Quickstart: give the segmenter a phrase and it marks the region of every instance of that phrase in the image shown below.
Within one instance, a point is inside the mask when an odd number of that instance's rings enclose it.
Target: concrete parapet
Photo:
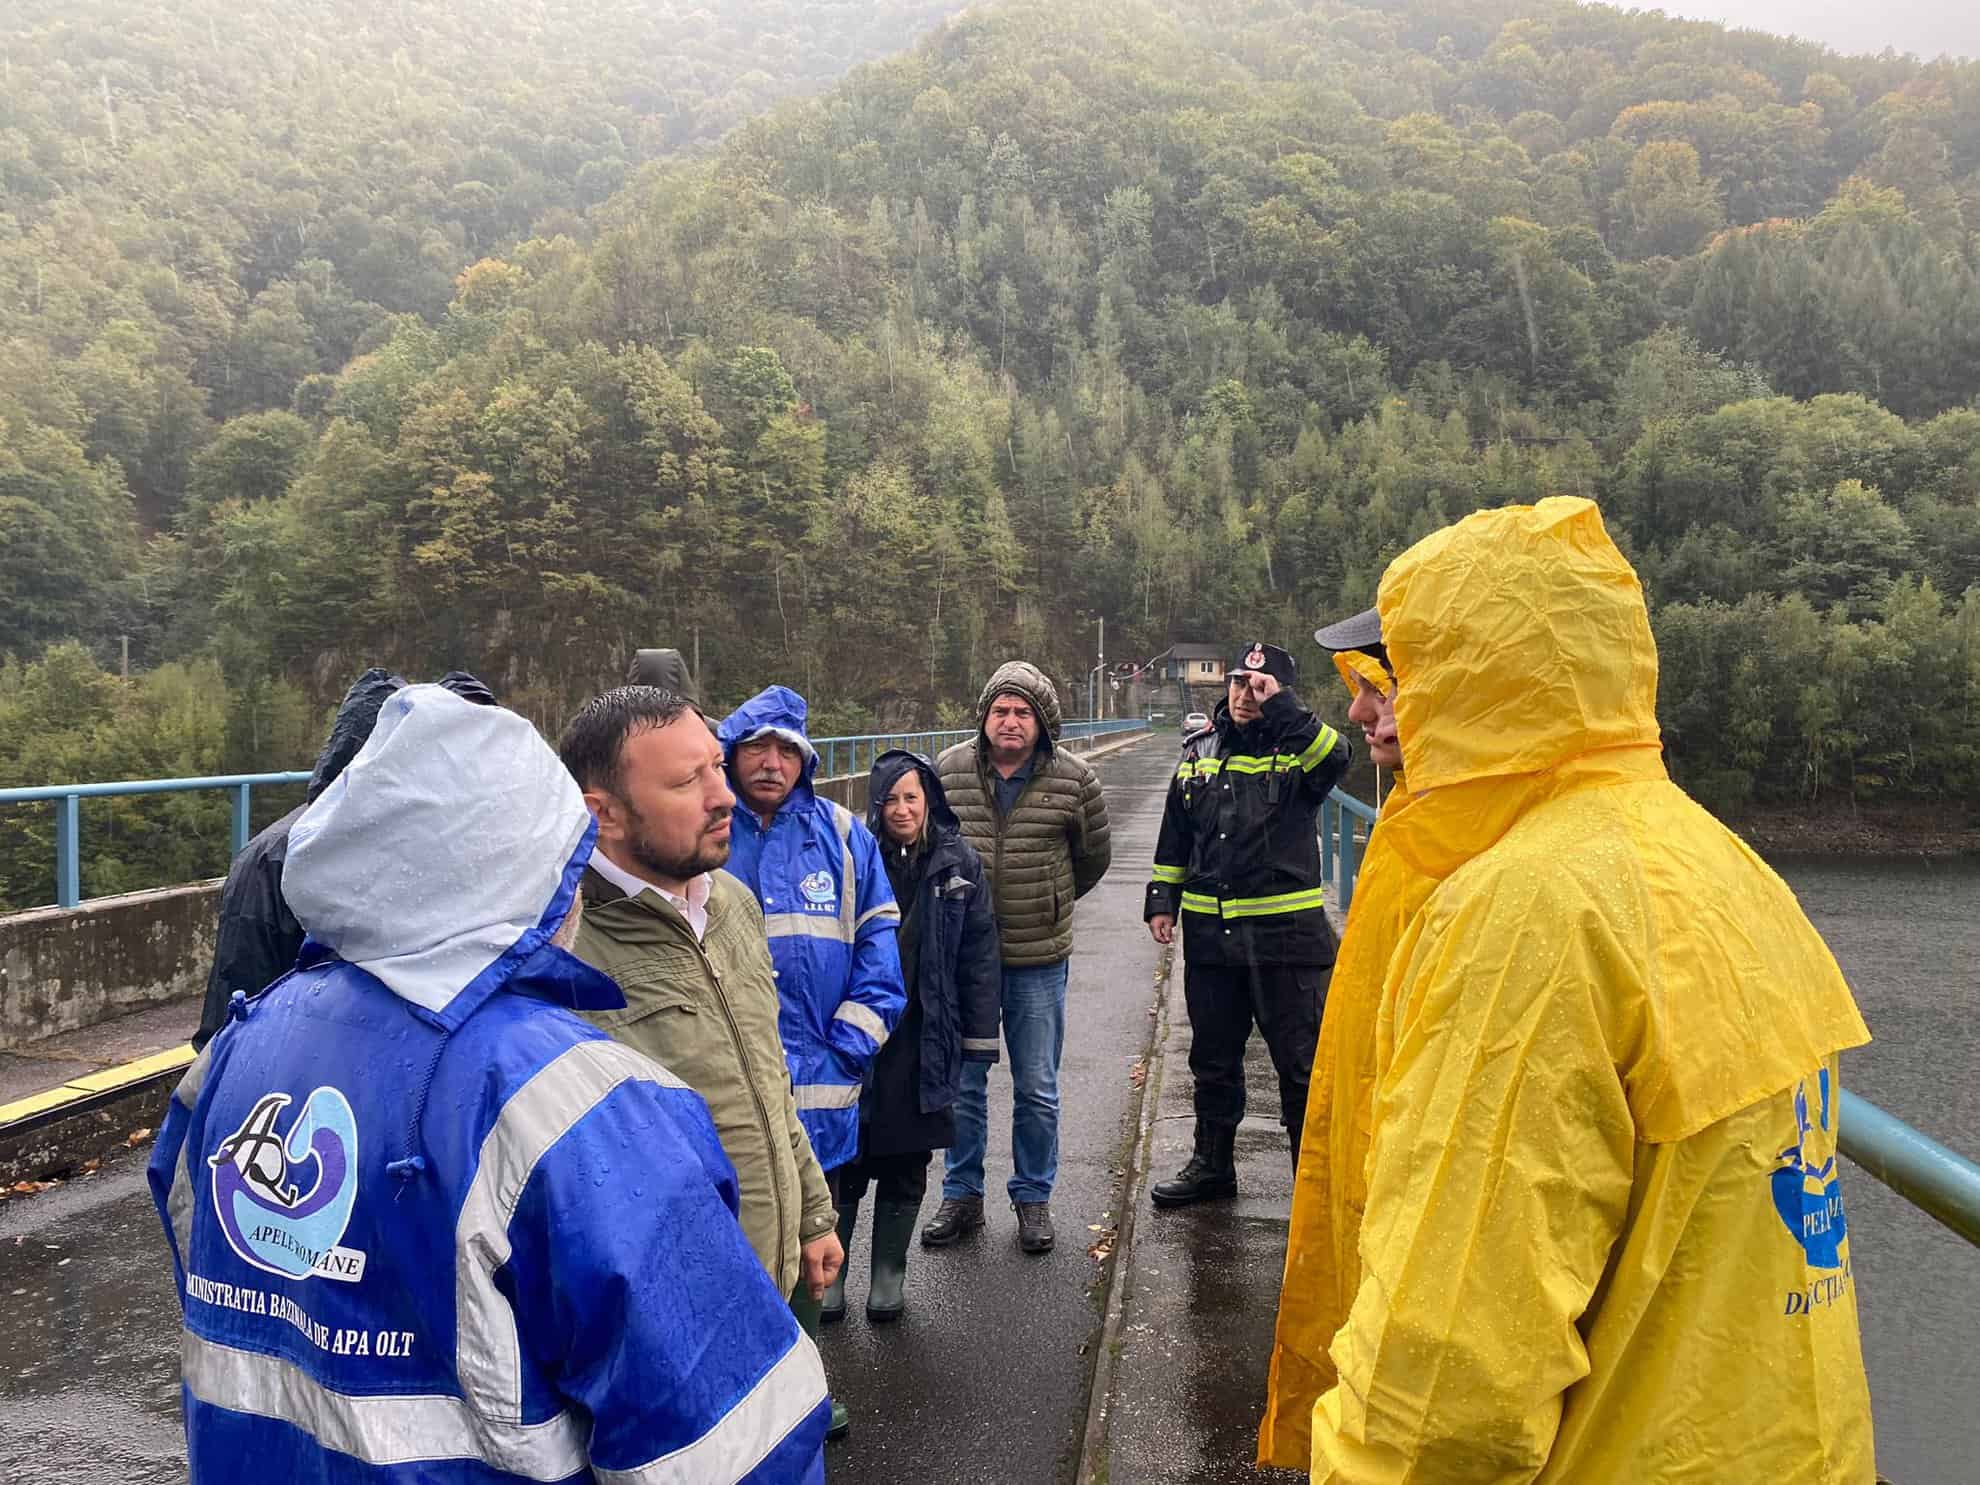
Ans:
[[[220,882],[210,881],[92,900],[74,908],[40,908],[0,917],[0,1051],[42,1038],[91,1026],[109,1018],[196,993],[203,988],[214,954]]]

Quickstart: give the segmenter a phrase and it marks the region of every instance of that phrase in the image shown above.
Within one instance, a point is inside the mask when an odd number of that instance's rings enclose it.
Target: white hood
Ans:
[[[536,935],[522,950],[530,953],[562,920],[589,844],[590,816],[575,782],[529,722],[508,710],[471,704],[438,685],[406,687],[388,699],[367,742],[346,770],[304,813],[291,830],[282,879],[284,897],[312,939],[374,975],[404,999],[438,1015],[527,934]]]

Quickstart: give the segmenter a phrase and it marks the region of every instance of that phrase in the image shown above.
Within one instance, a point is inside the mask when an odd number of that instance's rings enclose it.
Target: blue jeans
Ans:
[[[1058,1068],[1063,1047],[1068,961],[1056,965],[1002,970],[1001,1000],[1003,1035],[1014,1085],[1012,1144],[1013,1173],[1006,1188],[1013,1202],[1043,1202],[1050,1198],[1058,1163]],[[945,1155],[944,1198],[984,1195],[987,1136],[987,1063],[968,1061],[963,1063],[961,1089],[954,1108],[956,1139]]]

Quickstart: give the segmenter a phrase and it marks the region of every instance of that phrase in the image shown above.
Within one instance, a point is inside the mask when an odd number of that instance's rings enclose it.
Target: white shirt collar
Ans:
[[[707,921],[707,906],[712,888],[711,876],[705,872],[685,882],[685,895],[667,890],[620,867],[595,845],[588,865],[629,897],[636,897],[646,891],[652,891],[671,903],[680,911],[699,940],[705,936]]]

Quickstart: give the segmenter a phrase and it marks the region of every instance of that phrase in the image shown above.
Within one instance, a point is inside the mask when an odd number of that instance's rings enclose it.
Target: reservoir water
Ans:
[[[1980,861],[1775,859],[1772,863],[1794,889],[1849,978],[1874,1041],[1842,1059],[1843,1084],[1970,1159],[1980,1160]],[[1879,1468],[1896,1485],[1972,1485],[1980,1480],[1980,1253],[1853,1166],[1845,1166],[1844,1185],[1864,1347],[1876,1420]]]

